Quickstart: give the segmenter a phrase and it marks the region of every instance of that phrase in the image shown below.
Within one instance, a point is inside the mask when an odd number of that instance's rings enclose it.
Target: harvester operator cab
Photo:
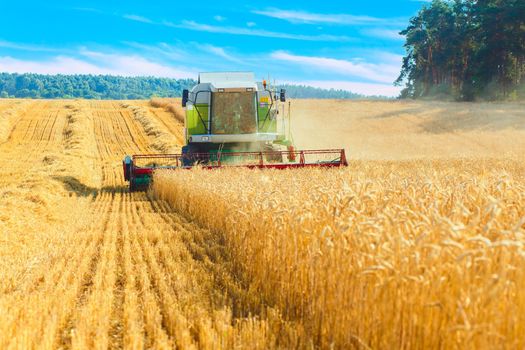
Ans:
[[[185,120],[185,131],[186,145],[182,152],[193,153],[206,153],[218,151],[224,152],[245,151],[258,151],[272,149],[280,145],[286,146],[290,143],[285,136],[284,107],[283,103],[286,99],[285,90],[276,91],[268,87],[265,81],[257,83],[252,72],[221,72],[219,73],[200,73],[198,83],[190,90],[183,90],[182,105],[186,109]]]

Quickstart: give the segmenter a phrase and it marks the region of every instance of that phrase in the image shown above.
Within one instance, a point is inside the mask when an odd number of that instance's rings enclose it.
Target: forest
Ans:
[[[457,0],[453,1],[435,0],[424,5],[417,15],[411,19],[407,28],[400,33],[406,36],[405,46],[406,51],[400,75],[395,84],[405,86],[400,97],[413,98],[439,98],[469,101],[478,99],[491,100],[517,100],[525,97],[525,0]]]
[[[302,85],[294,85],[286,84],[284,85],[279,85],[279,88],[285,89],[288,97],[293,98],[308,98],[331,99],[372,99],[370,98],[379,99],[387,99],[383,96],[367,96],[340,89],[326,89],[318,88],[310,86]]]
[[[18,74],[0,73],[0,98],[38,98],[55,99],[59,98],[110,99],[124,100],[129,99],[148,99],[152,97],[180,97],[183,89],[191,88],[197,82],[191,79],[176,79],[152,77],[127,77],[104,75],[52,75],[30,74]],[[301,85],[282,85],[278,87],[287,89],[287,95],[292,98],[323,98],[346,99],[361,99],[365,96],[342,90],[317,88]]]
[[[50,99],[63,98],[106,99],[147,99],[153,96],[162,97],[176,97],[181,96],[182,90],[196,83],[190,79],[174,79],[151,77],[127,77],[104,75],[62,75],[18,74],[0,73],[0,98],[14,97],[19,98],[45,98]]]

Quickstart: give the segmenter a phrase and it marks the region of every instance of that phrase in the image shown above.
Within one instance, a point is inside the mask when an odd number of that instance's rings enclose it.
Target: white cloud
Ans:
[[[373,57],[377,60],[377,61],[390,64],[395,65],[400,67],[402,63],[403,57],[402,55],[390,53],[385,51],[372,50],[368,52],[368,56]]]
[[[225,17],[218,15],[217,15],[213,17],[216,21],[221,22],[225,21],[226,19]]]
[[[284,51],[275,51],[270,55],[274,59],[284,61],[304,66],[313,68],[320,72],[332,72],[350,77],[354,77],[370,81],[385,83],[392,83],[397,77],[399,73],[400,61],[396,63],[390,60],[393,58],[391,56],[387,62],[375,63],[368,63],[360,60],[355,62],[338,59],[322,57],[306,56],[294,55]]]
[[[177,41],[173,44],[164,43],[164,42],[152,45],[134,42],[124,42],[123,44],[141,51],[145,55],[149,57],[159,57],[161,56],[171,61],[178,62],[187,62],[191,61],[201,64],[212,61],[211,62],[217,63],[217,57],[224,59],[223,61],[233,62],[235,63],[244,64],[245,60],[236,57],[227,51],[227,48],[204,43],[189,41],[191,42],[183,42]]]
[[[94,62],[99,66],[101,66],[115,73],[110,74],[122,75],[143,76],[155,76],[175,78],[186,78],[194,76],[196,72],[191,72],[186,69],[175,68],[149,60],[141,56],[135,55],[111,54],[83,49],[80,54]]]
[[[360,31],[364,34],[368,36],[385,39],[394,40],[404,41],[405,37],[404,36],[399,34],[400,30],[389,29],[379,28],[370,28],[372,29],[367,29]]]
[[[255,27],[256,25],[256,23],[251,21],[249,22],[248,23],[247,21],[246,26],[251,27]]]
[[[100,67],[84,61],[69,57],[58,56],[46,61],[36,61],[16,59],[8,56],[0,57],[0,71],[11,73],[29,73],[52,74],[111,74],[110,70]]]
[[[277,9],[278,8],[271,8],[264,10],[258,10],[252,11],[253,13],[268,17],[284,20],[293,23],[301,23],[316,24],[323,23],[328,24],[351,25],[389,24],[399,23],[402,19],[394,19],[380,18],[368,16],[364,16],[344,14],[324,14],[301,11]]]
[[[210,44],[203,44],[195,43],[194,45],[202,51],[213,54],[214,55],[225,59],[228,61],[238,63],[242,63],[243,61],[226,52],[225,48],[215,46]]]
[[[277,38],[298,40],[307,41],[324,41],[345,42],[353,40],[346,36],[322,35],[309,35],[285,33],[257,29],[234,27],[226,27],[203,24],[192,21],[184,21],[180,24],[176,24],[169,22],[163,22],[163,24],[167,26],[197,31],[216,33],[221,33],[237,35],[255,36]]]
[[[90,51],[83,49],[80,53],[82,58],[76,58],[64,56],[58,56],[45,60],[38,61],[17,59],[9,56],[0,57],[0,71],[12,73],[29,73],[52,74],[104,74],[126,76],[154,76],[176,78],[187,78],[194,77],[197,73],[189,69],[176,68],[152,61],[140,56],[134,55],[112,54]]]
[[[184,60],[188,58],[188,51],[181,49],[180,45],[175,46],[167,43],[162,42],[157,44],[153,44],[153,45],[134,42],[123,41],[122,43],[132,48],[140,50],[149,55],[154,55],[157,57],[161,56],[170,60]]]
[[[122,16],[122,17],[126,19],[139,22],[151,24],[153,23],[153,21],[145,17],[137,15],[131,14],[126,14]]]
[[[306,81],[288,81],[283,83],[289,84],[304,85],[326,89],[340,89],[368,96],[379,96],[396,97],[400,94],[402,87],[392,86],[394,85],[380,84],[345,81],[314,81],[308,80]]]
[[[22,43],[11,42],[9,41],[0,40],[0,47],[11,49],[26,51],[33,51],[38,52],[36,51],[45,52],[52,52],[59,51],[58,49],[44,46],[30,44]]]

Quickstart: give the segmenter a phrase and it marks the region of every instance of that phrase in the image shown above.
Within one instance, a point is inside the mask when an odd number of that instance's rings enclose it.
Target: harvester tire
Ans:
[[[266,159],[269,162],[278,163],[282,163],[283,161],[283,157],[282,153],[276,150],[270,145],[271,146],[266,146],[264,147],[264,151],[267,152]]]

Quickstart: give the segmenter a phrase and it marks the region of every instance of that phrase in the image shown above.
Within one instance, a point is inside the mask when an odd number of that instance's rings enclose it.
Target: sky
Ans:
[[[416,14],[424,0],[324,1],[296,0],[277,2],[219,0],[179,1],[156,0],[56,1],[25,0],[21,1],[5,1],[0,12],[0,72],[59,74],[106,74],[130,76],[154,76],[176,78],[197,78],[200,71],[253,71],[259,80],[270,78],[277,83],[303,84],[317,87],[342,89],[368,95],[396,96],[401,88],[392,85],[399,73],[404,50],[404,38],[397,33],[407,26],[409,18]]]

